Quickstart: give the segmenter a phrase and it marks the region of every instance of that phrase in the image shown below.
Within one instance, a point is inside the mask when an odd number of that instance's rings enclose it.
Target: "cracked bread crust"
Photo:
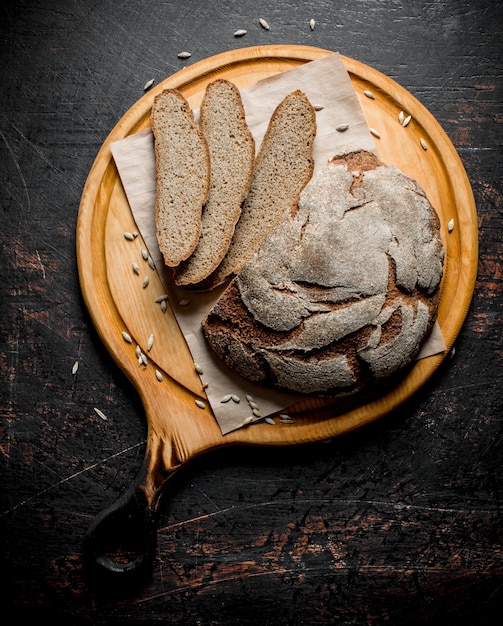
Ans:
[[[434,322],[438,305],[444,253],[439,234],[439,219],[419,185],[396,168],[382,163],[372,153],[360,151],[333,160],[319,171],[302,192],[295,212],[276,228],[223,294],[203,323],[205,336],[214,350],[234,371],[254,381],[306,394],[329,394],[357,391],[371,382],[389,378],[412,362]]]

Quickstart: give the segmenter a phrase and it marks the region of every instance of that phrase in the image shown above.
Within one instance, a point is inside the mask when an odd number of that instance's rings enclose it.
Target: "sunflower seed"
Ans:
[[[139,235],[138,231],[135,231],[132,233],[134,238],[136,239]]]
[[[79,364],[78,360],[73,364],[72,371],[72,375],[74,375],[76,374],[78,370]]]
[[[375,99],[375,96],[372,91],[368,90],[363,91],[364,95],[371,99]]]
[[[270,417],[265,417],[264,420],[267,423],[271,425],[275,425],[276,423],[274,419]]]
[[[149,277],[147,276],[145,276],[143,280],[142,286],[144,289],[148,286],[149,282]]]
[[[423,138],[420,138],[420,144],[424,151],[425,149],[425,152],[428,148],[428,146],[426,142]]]
[[[228,395],[223,396],[220,401],[221,403],[225,403],[231,400],[231,394],[226,394]]]
[[[253,396],[246,394],[245,396],[248,402],[254,402],[254,400]]]
[[[132,263],[132,268],[135,274],[139,275],[139,267],[137,263],[135,262]]]
[[[270,27],[268,23],[265,19],[261,18],[259,18],[259,22],[262,27],[266,30],[269,30]]]
[[[141,357],[142,352],[141,351],[141,347],[138,345],[137,345],[135,353],[137,358],[140,359]]]
[[[342,124],[336,127],[336,131],[341,132],[343,132],[347,130],[349,126],[348,124]]]
[[[191,53],[187,51],[183,51],[177,54],[178,58],[182,59],[186,59],[191,57]]]
[[[108,419],[106,415],[99,409],[95,407],[93,408],[94,412],[102,419],[106,421]]]
[[[142,353],[140,358],[141,362],[141,364],[147,366],[148,364],[148,360],[145,354],[143,353]]]
[[[154,79],[150,79],[150,80],[146,82],[143,88],[144,91],[148,90],[154,83]]]
[[[143,365],[142,353],[140,353],[140,355],[138,357],[138,365],[139,367]]]
[[[149,258],[148,251],[146,249],[142,249],[141,253],[142,255],[143,260],[148,261],[148,256]]]
[[[199,375],[201,375],[203,374],[203,370],[201,366],[198,363],[194,362],[194,367],[196,371]]]
[[[190,300],[187,298],[183,298],[180,300],[178,300],[178,305],[181,306],[187,306],[188,303],[189,305]]]
[[[410,123],[411,119],[411,115],[408,115],[404,120],[402,124],[403,127],[405,127]]]
[[[252,410],[252,414],[257,417],[262,417],[262,414],[258,408],[253,408]]]
[[[235,31],[234,34],[235,37],[240,37],[244,36],[247,32],[247,31],[243,29],[239,29]]]
[[[133,241],[134,239],[134,237],[132,233],[128,232],[124,232],[123,235],[125,239],[129,241]]]
[[[162,295],[155,299],[155,303],[159,304],[168,299],[168,295],[166,294],[162,294]]]
[[[156,368],[155,373],[156,377],[159,382],[161,382],[163,381],[163,377],[162,373],[158,370]]]
[[[132,339],[130,335],[125,331],[122,331],[122,336],[124,340],[128,343],[132,343]]]
[[[316,23],[314,19],[311,19],[309,23],[310,29],[312,32],[315,28],[315,25]]]
[[[250,408],[255,409],[259,409],[258,405],[253,401],[250,401],[249,404]]]
[[[150,351],[153,345],[154,339],[154,334],[151,334],[148,339],[147,346],[147,351]]]
[[[196,406],[197,406],[202,409],[204,409],[206,405],[205,404],[202,400],[196,399],[195,402]]]
[[[160,305],[161,306],[161,310],[164,314],[165,313],[167,309],[167,305],[165,300],[163,300]]]
[[[155,264],[152,258],[153,257],[148,256],[147,262],[148,262],[149,267],[153,270],[155,270]]]
[[[243,421],[242,426],[245,426],[255,421],[255,418],[253,416],[249,416]]]
[[[233,402],[238,403],[240,402],[240,397],[234,394],[231,394],[231,398]]]
[[[316,111],[320,111],[324,109],[323,105],[316,104],[318,105],[314,105],[313,107],[315,110]]]
[[[380,138],[380,133],[378,131],[371,127],[369,127],[369,129],[370,133],[376,137],[376,138]]]
[[[403,110],[402,112],[401,110],[398,116],[398,120],[401,125],[402,125],[405,117]]]
[[[452,232],[452,231],[454,228],[454,219],[451,219],[448,224],[448,232]]]

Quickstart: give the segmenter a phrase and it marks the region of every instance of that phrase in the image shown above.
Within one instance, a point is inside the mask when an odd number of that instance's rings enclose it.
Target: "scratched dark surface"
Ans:
[[[185,0],[181,2],[54,0],[6,0],[0,8],[0,182],[1,216],[0,346],[1,608],[3,625],[57,619],[68,625],[169,624],[205,625],[404,624],[491,624],[503,604],[502,519],[502,246],[501,157],[503,18],[501,4],[490,0],[402,1],[340,0],[225,1]],[[186,469],[161,508],[157,550],[151,577],[138,587],[116,595],[105,584],[97,590],[82,573],[82,539],[93,517],[123,493],[136,474],[143,458],[146,428],[141,402],[98,338],[80,294],[75,255],[75,228],[81,192],[99,147],[120,117],[141,96],[147,79],[159,81],[183,67],[211,55],[244,46],[270,43],[306,44],[336,50],[386,73],[410,91],[436,116],[457,149],[469,177],[477,204],[480,241],[478,278],[472,304],[452,355],[422,392],[394,414],[349,437],[305,448],[233,450],[208,455]],[[181,49],[193,53],[186,62],[176,58]],[[243,39],[232,37],[238,27],[249,30]],[[258,26],[259,16],[271,23],[269,32]],[[92,408],[99,407],[109,419],[97,416]]]

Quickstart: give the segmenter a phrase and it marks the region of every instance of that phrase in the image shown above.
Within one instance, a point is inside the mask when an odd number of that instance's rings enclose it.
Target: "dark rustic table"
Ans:
[[[300,625],[305,624],[490,624],[503,603],[502,520],[502,354],[501,331],[503,233],[501,192],[502,8],[495,0],[340,1],[320,0],[163,1],[5,0],[0,10],[0,166],[1,229],[0,336],[1,602],[2,624],[29,624],[59,618],[66,624]],[[480,242],[478,275],[473,301],[453,353],[424,389],[392,415],[332,443],[282,449],[234,449],[205,456],[185,470],[161,508],[157,549],[151,576],[136,587],[117,589],[111,584],[93,585],[82,566],[82,540],[93,517],[123,493],[134,477],[144,456],[146,428],[142,403],[97,336],[79,290],[75,250],[76,220],[83,186],[98,149],[120,117],[142,94],[147,79],[160,80],[202,58],[239,47],[270,43],[303,44],[335,50],[378,69],[404,86],[434,114],[456,147],[471,182],[477,206]],[[232,35],[239,27],[249,31],[242,39]],[[182,49],[192,52],[189,60],[176,57]],[[258,24],[260,16],[271,24],[268,32]],[[101,408],[108,420],[99,417],[93,407]]]

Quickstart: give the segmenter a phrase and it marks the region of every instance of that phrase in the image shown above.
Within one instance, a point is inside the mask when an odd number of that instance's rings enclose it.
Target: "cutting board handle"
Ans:
[[[143,578],[150,571],[157,543],[157,512],[160,499],[166,483],[175,473],[177,469],[162,472],[162,476],[158,476],[159,480],[153,480],[152,470],[147,457],[129,488],[114,502],[95,517],[86,534],[84,541],[84,552],[87,568],[93,582],[104,580],[116,582],[133,582]]]

